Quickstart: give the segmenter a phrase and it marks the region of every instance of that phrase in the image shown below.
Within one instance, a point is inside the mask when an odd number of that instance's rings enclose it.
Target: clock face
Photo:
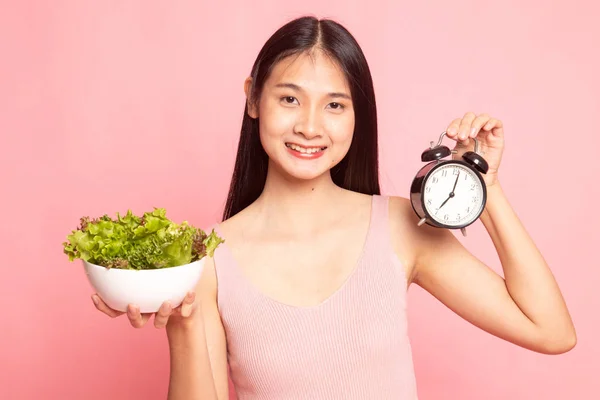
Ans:
[[[432,219],[447,226],[465,226],[471,223],[478,217],[483,206],[484,198],[484,190],[482,182],[473,170],[459,163],[445,163],[431,171],[426,181],[423,192],[423,198],[425,209]]]

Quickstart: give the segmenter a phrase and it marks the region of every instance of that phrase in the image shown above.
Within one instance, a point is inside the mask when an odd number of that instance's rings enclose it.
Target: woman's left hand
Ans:
[[[457,141],[455,148],[456,154],[453,155],[453,159],[462,159],[462,155],[467,151],[474,151],[474,142],[473,138],[477,138],[478,146],[478,153],[487,161],[489,168],[487,174],[482,175],[488,188],[498,182],[498,171],[504,148],[504,138],[503,123],[499,119],[493,118],[486,114],[477,115],[472,112],[468,112],[461,118],[456,119],[452,121],[446,130],[446,136]]]

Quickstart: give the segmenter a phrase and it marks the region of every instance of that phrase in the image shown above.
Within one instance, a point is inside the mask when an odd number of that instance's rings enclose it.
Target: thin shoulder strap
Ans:
[[[387,231],[389,227],[389,196],[381,195],[374,195],[373,198],[373,210],[372,210],[374,222],[378,225],[378,228],[382,228]]]
[[[389,216],[389,196],[379,195],[373,195],[373,205],[371,222],[373,225],[372,230],[375,240],[374,240],[379,251],[388,251],[392,249],[391,242]]]

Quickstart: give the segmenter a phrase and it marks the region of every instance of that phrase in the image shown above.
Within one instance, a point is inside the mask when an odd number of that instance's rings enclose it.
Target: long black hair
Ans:
[[[252,87],[249,102],[258,105],[263,86],[274,66],[284,58],[317,48],[324,52],[339,64],[345,75],[350,87],[355,115],[355,125],[353,139],[347,155],[330,170],[333,182],[340,187],[365,194],[380,194],[378,164],[377,118],[375,97],[372,79],[366,59],[358,43],[348,30],[335,21],[306,16],[291,21],[280,28],[269,38],[259,53],[251,71]],[[262,193],[266,181],[268,165],[268,156],[262,146],[259,134],[259,120],[250,118],[246,102],[235,164],[227,200],[223,214],[223,220],[230,218],[254,202]]]

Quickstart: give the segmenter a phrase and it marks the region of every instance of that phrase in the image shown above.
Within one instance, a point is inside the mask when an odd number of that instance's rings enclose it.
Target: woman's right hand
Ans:
[[[184,323],[189,320],[194,313],[197,307],[197,303],[195,300],[195,291],[190,291],[183,300],[182,304],[174,309],[168,301],[163,303],[160,308],[156,313],[140,313],[139,308],[135,305],[129,304],[127,310],[127,316],[132,326],[136,328],[143,328],[153,314],[155,315],[154,320],[154,326],[157,328],[163,328],[167,326],[167,323],[173,324]],[[91,296],[95,306],[100,311],[112,318],[115,318],[126,313],[109,308],[97,293]]]

